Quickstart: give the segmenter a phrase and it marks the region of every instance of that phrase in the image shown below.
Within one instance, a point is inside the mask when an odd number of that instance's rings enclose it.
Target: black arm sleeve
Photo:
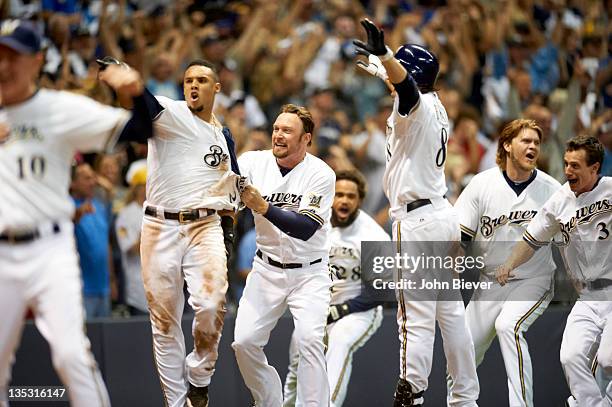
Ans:
[[[131,142],[146,143],[148,138],[153,137],[153,121],[164,109],[150,92],[145,88],[142,95],[133,98],[133,103],[132,116],[129,120],[119,136],[118,142]]]
[[[358,296],[347,301],[346,304],[348,305],[350,313],[366,311],[384,303],[380,301],[375,301],[370,298],[362,293]]]
[[[223,127],[222,131],[226,141],[229,151],[232,171],[236,174],[241,175],[237,160],[235,149],[235,143],[233,137],[229,128]]]
[[[304,215],[291,211],[281,209],[270,204],[264,217],[289,236],[305,241],[312,237],[320,225],[312,219]]]
[[[398,112],[403,115],[407,115],[417,104],[419,100],[419,92],[418,87],[416,83],[410,74],[407,74],[404,80],[397,84],[393,84],[399,98],[399,105]]]

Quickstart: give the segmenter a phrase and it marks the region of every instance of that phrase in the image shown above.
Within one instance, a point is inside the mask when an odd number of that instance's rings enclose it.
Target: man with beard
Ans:
[[[357,170],[352,171],[340,171],[336,173],[335,195],[332,207],[331,232],[330,269],[333,281],[331,289],[332,297],[327,320],[327,345],[326,358],[332,407],[342,406],[345,398],[352,368],[352,360],[354,352],[361,348],[378,329],[382,321],[382,306],[362,294],[361,267],[361,241],[390,241],[390,237],[371,217],[359,208],[366,194],[366,183],[364,177]],[[293,335],[290,348],[290,363],[284,389],[284,407],[296,406],[296,385],[299,379],[297,373],[299,359],[296,349],[295,337]]]
[[[568,317],[561,345],[560,358],[568,385],[573,396],[568,399],[568,405],[607,407],[612,406],[612,382],[607,385],[606,394],[602,394],[591,369],[595,364],[609,374],[612,370],[612,301],[612,253],[609,242],[612,225],[612,178],[600,175],[604,152],[602,144],[595,138],[578,136],[567,141],[564,164],[567,181],[543,206],[532,220],[523,235],[523,240],[517,243],[505,263],[496,270],[496,277],[502,285],[512,281],[522,265],[538,254],[554,235],[560,232],[562,239],[561,253],[568,272],[578,291],[579,297]]]
[[[323,341],[330,298],[329,290],[331,283],[328,272],[330,216],[334,193],[335,173],[320,159],[306,152],[307,146],[311,143],[314,126],[312,116],[306,108],[289,104],[283,107],[273,126],[272,150],[246,152],[238,159],[242,173],[250,182],[241,193],[242,202],[254,212],[257,250],[238,309],[233,347],[242,376],[258,407],[278,407],[282,406],[282,385],[277,371],[268,363],[262,348],[267,344],[271,330],[288,307],[294,319],[296,346],[299,357],[297,397],[306,406],[326,406],[330,403]]]
[[[161,96],[153,96],[145,90],[155,134],[148,142],[146,195],[140,247],[142,274],[152,327],[155,360],[166,406],[175,407],[208,407],[208,389],[215,367],[225,311],[225,296],[228,286],[227,274],[228,242],[231,238],[233,223],[232,215],[238,203],[237,176],[231,169],[237,170],[232,143],[225,129],[221,128],[212,113],[215,94],[220,91],[217,73],[209,62],[195,59],[186,68],[183,81],[184,101],[177,101]],[[189,295],[188,303],[194,311],[193,325],[194,349],[185,357],[186,351],[181,323],[184,305],[184,281]]]
[[[472,256],[482,255],[485,260],[480,277],[480,282],[490,282],[489,288],[476,288],[466,311],[466,318],[474,341],[476,364],[480,364],[495,335],[498,337],[508,379],[510,406],[533,406],[533,398],[531,361],[524,335],[528,328],[544,311],[552,298],[554,264],[550,248],[541,250],[531,261],[517,270],[516,276],[503,287],[495,279],[495,269],[505,260],[508,247],[505,242],[518,241],[529,223],[545,202],[561,187],[554,178],[535,168],[540,150],[542,131],[533,120],[518,119],[511,122],[504,128],[499,138],[496,161],[498,166],[475,175],[456,201],[455,208],[459,216],[463,242],[474,240]]]

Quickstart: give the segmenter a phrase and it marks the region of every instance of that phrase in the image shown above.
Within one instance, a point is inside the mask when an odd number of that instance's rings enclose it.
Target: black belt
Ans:
[[[175,220],[179,221],[180,223],[184,223],[193,222],[204,218],[214,214],[216,211],[213,209],[204,208],[206,209],[197,209],[183,210],[176,212],[163,211],[163,215],[164,219]],[[157,208],[153,206],[147,206],[145,209],[145,214],[150,216],[157,217]],[[200,213],[205,210],[205,214]]]
[[[31,242],[41,237],[41,232],[37,229],[32,230],[16,232],[7,232],[0,234],[0,242],[7,242],[10,244],[15,244]],[[59,233],[60,229],[59,224],[55,223],[52,226],[52,233],[54,234]]]
[[[588,281],[584,283],[586,288],[590,290],[600,290],[612,285],[612,280],[610,279],[600,278],[602,279],[597,279],[592,281]]]
[[[282,263],[274,260],[268,257],[267,255],[265,259],[261,250],[257,250],[256,255],[263,260],[269,264],[276,267],[283,269],[292,269],[301,268],[305,266],[304,264],[298,263]],[[322,261],[322,257],[318,259],[310,262],[306,265],[314,265]]]
[[[412,202],[411,202],[406,205],[406,212],[410,212],[423,206],[428,205],[432,203],[430,199],[419,199]]]

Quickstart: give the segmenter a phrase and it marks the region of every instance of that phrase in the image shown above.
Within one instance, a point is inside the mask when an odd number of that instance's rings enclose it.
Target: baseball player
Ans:
[[[544,205],[531,221],[523,235],[523,240],[516,244],[509,258],[496,271],[497,280],[503,285],[518,277],[521,265],[528,261],[546,245],[554,235],[560,232],[562,240],[562,256],[569,274],[574,281],[580,297],[570,312],[562,339],[560,358],[569,388],[578,405],[593,407],[612,406],[612,384],[608,385],[607,395],[602,394],[591,370],[594,360],[604,370],[610,372],[612,368],[612,278],[612,253],[609,242],[612,223],[612,178],[599,176],[604,155],[603,145],[595,137],[576,137],[568,141],[564,158],[565,173],[567,181]]]
[[[383,32],[366,18],[361,22],[367,34],[367,44],[356,39],[354,43],[361,53],[378,56],[396,93],[393,110],[387,124],[386,170],[383,179],[383,186],[390,203],[390,214],[393,221],[393,237],[401,251],[401,241],[458,241],[461,235],[453,208],[444,197],[447,190],[444,174],[449,128],[447,114],[434,89],[439,66],[437,58],[427,50],[417,45],[403,45],[394,53],[385,45]],[[450,397],[450,405],[475,406],[479,391],[471,337],[465,319],[465,311],[462,301],[407,301],[408,290],[397,290],[400,349],[400,375],[395,395],[395,406],[422,405],[431,367],[436,319],[441,327],[448,369],[453,381]],[[401,269],[396,278],[402,280]]]
[[[366,182],[360,172],[354,171],[337,171],[331,221],[332,227],[330,237],[331,245],[329,264],[333,280],[331,290],[331,304],[327,319],[327,342],[326,359],[332,407],[342,406],[345,398],[352,367],[353,354],[369,340],[379,327],[382,321],[382,306],[361,294],[361,241],[390,241],[389,236],[369,215],[359,209],[366,194]],[[290,352],[290,365],[284,388],[284,407],[301,405],[299,399],[296,403],[296,388],[299,357],[295,344],[295,337],[292,337]]]
[[[154,356],[166,405],[173,407],[193,406],[204,407],[208,405],[208,389],[218,356],[217,351],[225,315],[225,295],[228,287],[227,274],[227,259],[233,224],[233,213],[238,203],[237,176],[231,168],[237,169],[231,138],[215,119],[212,112],[215,95],[220,89],[217,74],[212,64],[203,60],[193,60],[186,68],[183,80],[184,101],[175,101],[163,96],[154,97],[145,89],[144,95],[150,108],[155,134],[148,142],[146,197],[140,247],[142,274],[151,321],[154,347]],[[184,302],[183,281],[186,282],[190,305],[195,313],[192,328],[195,348],[185,357],[186,352],[181,324]]]
[[[102,78],[116,90],[132,96],[135,108],[131,119],[129,112],[100,104],[86,97],[65,92],[37,88],[36,82],[43,60],[38,32],[27,21],[3,21],[0,29],[0,186],[0,308],[4,311],[0,323],[0,398],[5,400],[14,353],[19,341],[26,311],[32,310],[37,328],[50,345],[53,365],[68,391],[72,406],[108,406],[109,398],[85,334],[81,283],[72,222],[74,204],[68,193],[71,162],[76,150],[87,152],[112,146],[116,140],[127,140],[126,130],[136,130],[144,140],[153,133],[151,127],[140,113],[147,110],[142,94],[142,84],[138,73],[111,69]]]
[[[552,297],[553,272],[555,268],[550,248],[541,250],[531,261],[518,269],[516,278],[503,288],[495,280],[495,269],[506,259],[506,242],[519,241],[526,227],[542,205],[560,188],[560,184],[547,174],[535,168],[539,154],[542,131],[534,121],[519,119],[511,122],[503,130],[498,141],[497,158],[498,168],[490,169],[475,175],[459,197],[455,205],[462,231],[462,240],[475,241],[474,248],[485,260],[485,267],[479,280],[493,283],[476,289],[465,313],[474,343],[476,364],[480,364],[493,339],[497,333],[508,379],[509,397],[509,406],[533,406],[533,398],[531,361],[524,333],[535,320],[544,312]]]
[[[263,349],[275,324],[288,307],[294,318],[296,347],[299,355],[297,397],[306,406],[327,406],[330,401],[323,342],[330,299],[331,281],[328,274],[330,216],[335,184],[335,173],[321,160],[305,152],[311,142],[314,125],[310,112],[305,108],[293,105],[284,105],[273,126],[272,150],[246,152],[239,159],[241,172],[250,182],[241,194],[242,202],[254,212],[257,250],[238,309],[233,346],[242,376],[258,407],[280,407],[283,401],[281,381],[276,370],[268,364]]]

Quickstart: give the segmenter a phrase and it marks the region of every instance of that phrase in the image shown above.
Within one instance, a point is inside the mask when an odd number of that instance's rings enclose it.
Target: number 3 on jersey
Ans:
[[[17,158],[18,174],[19,179],[33,178],[42,179],[44,175],[46,162],[44,157],[37,155],[38,156],[26,157],[21,156]]]
[[[604,240],[608,238],[610,234],[609,229],[608,231],[606,224],[603,222],[601,222],[597,224],[598,232],[599,230],[598,240]]]

